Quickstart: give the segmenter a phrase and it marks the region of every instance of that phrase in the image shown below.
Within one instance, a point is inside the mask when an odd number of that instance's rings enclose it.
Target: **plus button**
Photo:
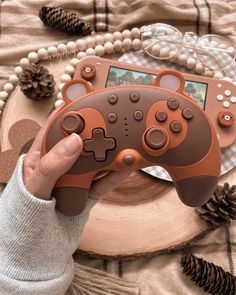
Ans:
[[[84,141],[84,151],[89,152],[93,152],[95,157],[96,161],[105,161],[106,159],[106,153],[108,150],[112,150],[116,147],[116,143],[114,138],[110,137],[111,138],[106,138],[104,132],[105,131],[101,128],[97,128],[92,130],[92,138]]]

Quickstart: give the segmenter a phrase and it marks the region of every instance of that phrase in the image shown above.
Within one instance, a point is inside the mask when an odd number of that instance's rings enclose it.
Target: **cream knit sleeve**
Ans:
[[[81,215],[74,217],[68,217],[55,210],[55,199],[48,201],[42,200],[35,197],[27,191],[24,185],[22,175],[22,170],[24,155],[20,155],[15,170],[10,180],[2,193],[0,200],[0,294],[3,295],[40,295],[44,294],[57,295],[65,294],[73,278],[74,270],[74,262],[71,254],[77,249],[80,234],[88,217],[91,208],[95,205],[96,201],[90,198],[85,210]]]

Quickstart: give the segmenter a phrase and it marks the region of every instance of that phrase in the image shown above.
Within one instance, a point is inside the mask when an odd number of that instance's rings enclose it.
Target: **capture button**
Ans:
[[[117,95],[113,94],[110,94],[108,97],[108,102],[111,104],[116,104],[118,100],[118,99]]]
[[[82,78],[88,81],[93,80],[95,78],[96,74],[96,69],[94,65],[90,64],[84,64],[81,69],[80,72]]]
[[[153,127],[148,130],[145,135],[145,142],[149,148],[156,150],[160,149],[163,147],[164,147],[167,142],[167,135],[165,131],[158,128]]]
[[[224,111],[226,112],[220,112],[218,115],[218,124],[222,127],[224,128],[229,127],[233,125],[235,121],[235,117],[234,114],[228,111]]]
[[[168,116],[166,111],[157,111],[155,115],[155,117],[158,122],[162,122],[166,121]]]
[[[138,102],[140,98],[140,94],[137,92],[131,92],[130,96],[129,97],[132,102]]]
[[[187,108],[186,108],[182,111],[182,115],[186,120],[190,120],[194,117],[193,116],[191,109]]]
[[[177,133],[181,131],[182,127],[182,126],[181,122],[177,121],[174,121],[170,123],[170,128],[172,132]]]
[[[66,114],[62,117],[61,126],[61,128],[68,134],[74,133],[74,132],[79,134],[83,131],[84,127],[84,120],[78,114],[73,112],[70,112]]]
[[[169,99],[167,103],[168,107],[172,110],[176,110],[179,106],[179,103],[177,99],[173,98]]]

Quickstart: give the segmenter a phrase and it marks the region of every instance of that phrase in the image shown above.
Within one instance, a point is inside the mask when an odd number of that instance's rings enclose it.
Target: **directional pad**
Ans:
[[[92,139],[85,140],[84,143],[84,151],[89,152],[93,152],[95,157],[96,161],[105,161],[106,159],[106,151],[114,149],[116,147],[116,143],[114,138],[111,137],[106,139],[104,131],[102,128],[97,128],[92,130]]]

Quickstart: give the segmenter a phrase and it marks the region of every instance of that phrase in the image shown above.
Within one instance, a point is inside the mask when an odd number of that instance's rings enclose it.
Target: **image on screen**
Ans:
[[[148,85],[152,83],[155,79],[156,75],[149,74],[147,73],[129,70],[111,66],[109,70],[108,76],[106,84],[106,87],[122,85],[139,84],[144,84]]]
[[[207,94],[207,90],[208,84],[204,83],[197,82],[188,80],[185,81],[184,93],[188,96],[194,99],[194,101],[200,105],[202,109],[205,109],[205,105]]]
[[[106,87],[116,86],[123,85],[138,84],[145,85],[150,85],[156,79],[156,75],[150,74],[143,72],[136,71],[115,67],[111,66],[109,70],[105,88]],[[207,93],[207,90],[208,84],[194,81],[186,80],[185,83],[184,93],[188,96],[194,99],[194,101],[198,103],[201,107],[203,109],[205,109],[205,105]]]

